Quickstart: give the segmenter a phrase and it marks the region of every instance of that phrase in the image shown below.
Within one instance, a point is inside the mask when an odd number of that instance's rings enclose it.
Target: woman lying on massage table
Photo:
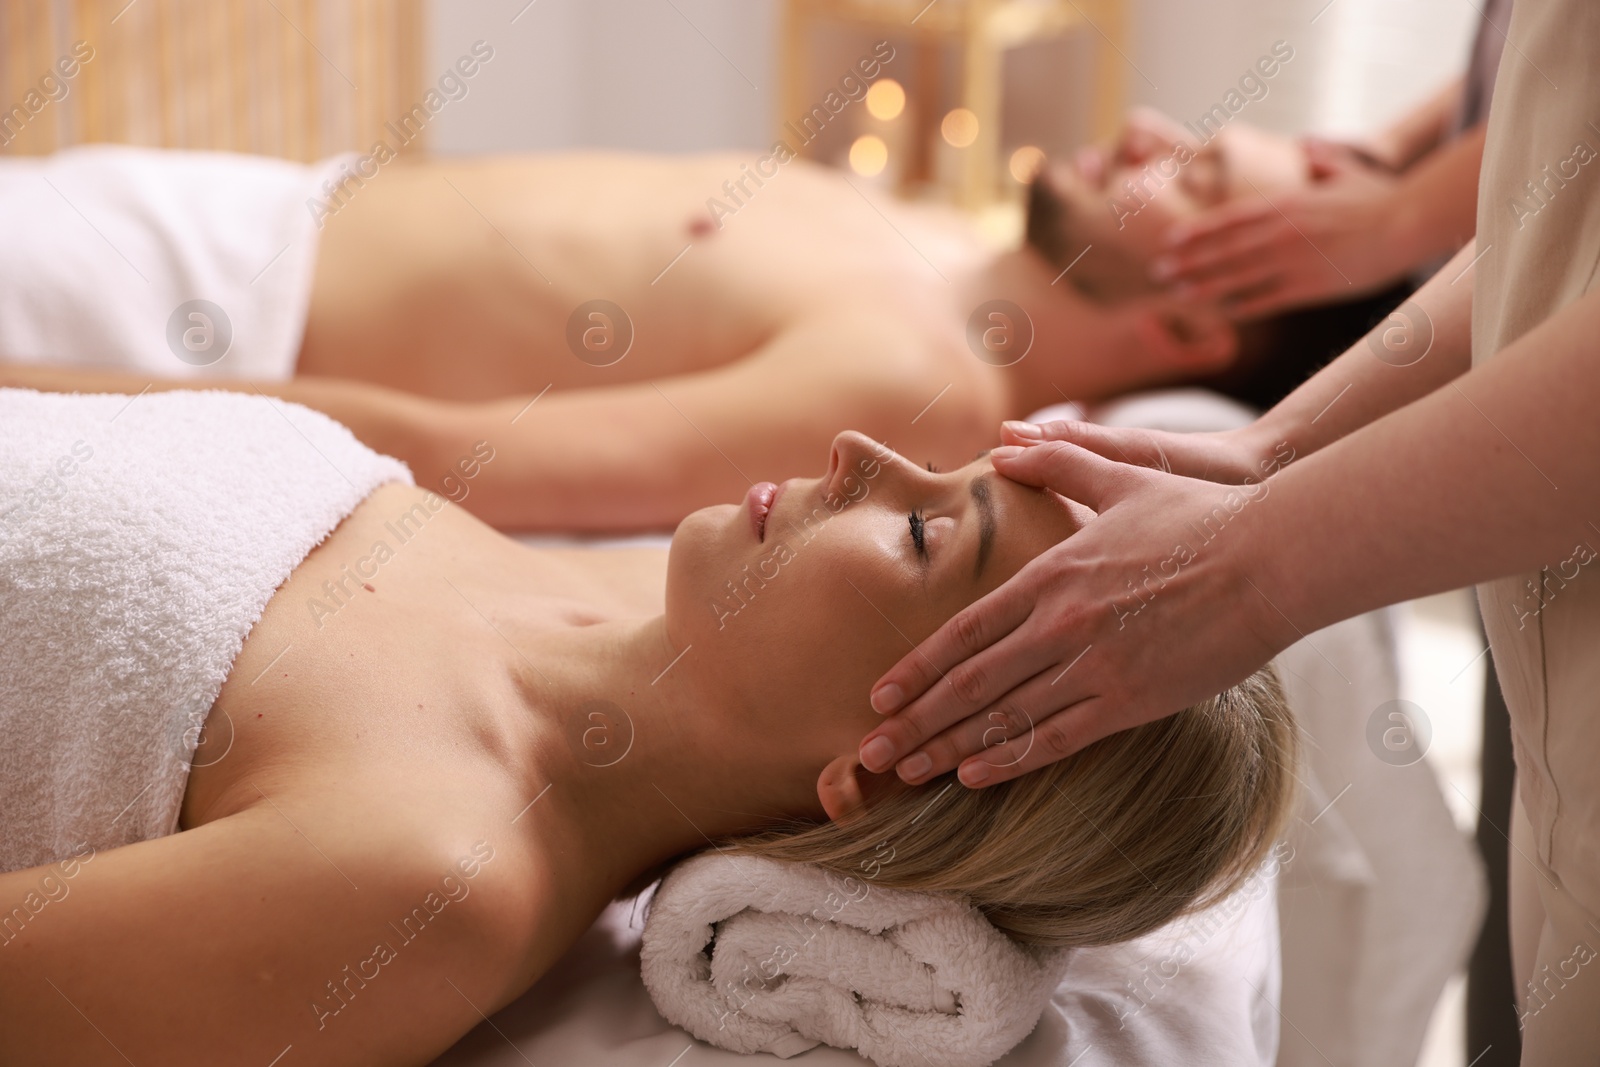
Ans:
[[[68,897],[6,929],[0,956],[0,1063],[266,1065],[292,1047],[284,1064],[424,1064],[540,977],[616,895],[637,889],[672,860],[714,844],[857,873],[890,841],[896,858],[872,875],[872,884],[962,895],[1019,942],[1052,945],[1107,944],[1143,933],[1239,884],[1273,842],[1290,803],[1295,732],[1270,671],[1186,713],[1125,733],[1015,782],[977,792],[857,773],[856,741],[877,718],[866,702],[868,684],[907,647],[1093,517],[1082,506],[999,477],[985,458],[948,472],[930,471],[850,431],[834,439],[822,478],[753,486],[745,502],[700,509],[678,527],[670,551],[534,551],[427,492],[392,481],[370,493],[294,568],[249,633],[206,719],[174,834],[104,850],[73,869]],[[195,479],[163,472],[160,494],[113,493],[91,505],[109,520],[177,507]],[[121,432],[148,415],[150,438],[173,433],[174,417],[157,413],[169,397],[145,397],[95,425]],[[34,891],[51,867],[0,874],[4,907]],[[49,594],[10,567],[0,571],[0,605]],[[400,528],[411,532],[378,570],[363,563]],[[208,394],[197,399],[266,407],[267,401]],[[81,466],[118,461],[110,443]],[[60,404],[125,400],[120,397],[42,398]]]

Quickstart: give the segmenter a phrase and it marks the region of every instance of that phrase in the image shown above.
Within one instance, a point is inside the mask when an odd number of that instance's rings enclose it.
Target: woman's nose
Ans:
[[[845,430],[836,435],[832,444],[829,471],[830,477],[844,468],[854,466],[858,459],[872,450],[888,452],[865,435],[857,431]]]
[[[828,492],[848,497],[856,483],[875,480],[887,467],[900,471],[921,471],[915,465],[909,463],[888,447],[857,431],[844,431],[836,436],[832,445],[829,466],[824,485]]]
[[[829,464],[823,487],[828,495],[843,494],[842,482],[854,472],[858,456],[862,454],[862,442],[867,440],[865,436],[855,431],[844,431],[835,436],[831,446]]]
[[[902,458],[889,447],[858,431],[849,430],[839,433],[834,439],[829,470],[830,476],[840,471],[893,462]]]

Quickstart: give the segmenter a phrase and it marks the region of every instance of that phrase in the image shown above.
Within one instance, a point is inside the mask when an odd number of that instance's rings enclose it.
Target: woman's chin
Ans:
[[[680,521],[672,536],[672,548],[677,549],[682,541],[686,545],[705,542],[716,544],[724,543],[738,529],[737,525],[743,508],[742,504],[728,503],[708,506],[692,512]]]
[[[728,582],[739,576],[740,568],[750,557],[750,548],[757,547],[745,508],[738,504],[722,504],[699,509],[684,518],[674,532],[668,554],[665,597],[668,628],[676,644],[682,647],[723,628],[717,606]]]
[[[725,568],[728,560],[733,559],[741,533],[754,540],[741,504],[719,504],[698,509],[681,520],[673,533],[669,549],[669,576],[675,571],[686,569],[685,578]]]

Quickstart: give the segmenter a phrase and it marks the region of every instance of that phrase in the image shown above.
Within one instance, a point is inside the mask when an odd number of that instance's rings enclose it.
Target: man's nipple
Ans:
[[[692,239],[698,240],[715,233],[717,228],[715,220],[707,213],[701,212],[691,216],[687,224],[687,232]]]

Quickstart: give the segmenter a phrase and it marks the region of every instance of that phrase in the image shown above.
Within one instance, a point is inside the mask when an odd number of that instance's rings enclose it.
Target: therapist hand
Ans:
[[[1234,430],[1211,432],[1174,432],[1131,427],[1102,426],[1091,422],[1062,420],[1035,424],[1009,420],[1001,425],[1002,444],[1028,446],[1047,441],[1061,441],[1084,448],[1110,460],[1158,469],[1187,477],[1231,484],[1258,481],[1279,464],[1270,454],[1278,444],[1270,439],[1270,429],[1259,421]]]
[[[1223,691],[1242,680],[1299,636],[1273,608],[1250,576],[1268,560],[1270,540],[1256,537],[1249,526],[1271,484],[1232,487],[1112,461],[1061,440],[1028,447],[1006,446],[992,452],[995,468],[1008,478],[1048,488],[1090,506],[1098,516],[1077,532],[1030,562],[1003,586],[960,612],[882,677],[873,691],[873,707],[895,714],[865,738],[860,755],[867,769],[879,772],[911,755],[897,770],[906,781],[920,782],[961,764],[961,780],[970,786],[998,783],[1063,757],[1113,732],[1160,718]],[[1219,506],[1231,516],[1209,542],[1205,524]],[[1233,514],[1223,502],[1228,495],[1248,501]]]
[[[1314,181],[1306,187],[1265,199],[1251,197],[1228,203],[1190,221],[1176,223],[1167,234],[1168,251],[1152,265],[1152,277],[1158,282],[1175,284],[1186,297],[1201,301],[1220,301],[1237,320],[1255,318],[1303,306],[1354,298],[1378,290],[1402,276],[1412,265],[1409,230],[1396,176],[1350,154],[1308,147]]]

